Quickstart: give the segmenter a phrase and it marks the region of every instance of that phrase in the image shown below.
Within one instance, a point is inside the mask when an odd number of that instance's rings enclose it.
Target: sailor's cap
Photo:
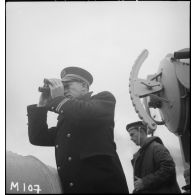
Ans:
[[[143,127],[144,130],[147,131],[147,126],[142,122],[144,121],[135,121],[137,122],[130,123],[126,125],[126,130],[129,132],[134,129],[136,128],[137,129],[139,127]]]

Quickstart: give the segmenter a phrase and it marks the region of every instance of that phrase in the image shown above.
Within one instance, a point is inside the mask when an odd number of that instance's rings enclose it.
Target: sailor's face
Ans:
[[[133,142],[137,145],[139,145],[139,133],[137,129],[133,128],[129,131],[129,133],[130,137]]]

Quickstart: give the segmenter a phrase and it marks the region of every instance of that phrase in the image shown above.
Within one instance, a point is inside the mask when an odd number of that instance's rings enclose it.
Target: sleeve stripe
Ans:
[[[62,107],[63,104],[69,100],[69,98],[66,98],[62,100],[59,104],[56,109],[57,112],[59,112],[61,107]]]
[[[62,100],[58,105],[56,109],[56,110],[58,113],[60,109],[62,104],[66,101],[68,100],[66,98]]]

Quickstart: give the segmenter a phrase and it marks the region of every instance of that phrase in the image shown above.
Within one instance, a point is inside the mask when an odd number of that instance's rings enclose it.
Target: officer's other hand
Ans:
[[[51,101],[51,97],[50,93],[42,92],[40,96],[38,105],[36,106],[41,107],[47,106],[45,105],[47,104],[50,99]]]
[[[136,191],[142,190],[144,187],[142,179],[136,176],[135,177],[134,186]]]

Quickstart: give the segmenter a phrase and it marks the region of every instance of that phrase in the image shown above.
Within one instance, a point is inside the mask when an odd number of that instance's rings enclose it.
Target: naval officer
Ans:
[[[61,79],[45,79],[44,82],[45,83],[44,87],[50,90],[42,91],[38,104],[30,105],[27,107],[28,117],[28,131],[30,143],[34,145],[43,146],[55,146],[55,155],[57,168],[63,189],[63,193],[128,193],[128,189],[125,176],[123,170],[119,157],[116,151],[116,145],[114,141],[114,116],[116,100],[112,93],[105,91],[92,95],[92,92],[89,92],[89,88],[93,81],[93,77],[88,71],[78,67],[65,67],[61,73]],[[48,111],[53,112],[58,114],[58,121],[55,127],[48,128],[47,121],[47,115]]]

